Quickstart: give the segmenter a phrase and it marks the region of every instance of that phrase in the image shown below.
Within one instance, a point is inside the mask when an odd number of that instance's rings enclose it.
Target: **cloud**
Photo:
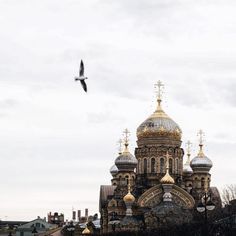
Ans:
[[[18,101],[13,99],[12,99],[8,98],[10,99],[0,100],[0,109],[3,108],[7,108],[16,107],[14,106],[18,105]]]

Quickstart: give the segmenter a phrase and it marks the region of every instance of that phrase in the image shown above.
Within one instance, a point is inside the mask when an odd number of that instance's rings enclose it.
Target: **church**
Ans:
[[[114,231],[125,231],[154,230],[164,226],[179,225],[186,223],[190,223],[196,213],[196,207],[202,199],[203,194],[207,194],[216,207],[221,208],[221,199],[217,188],[211,186],[211,176],[210,171],[213,165],[212,161],[204,154],[203,136],[203,132],[199,130],[199,150],[195,157],[191,159],[190,148],[191,143],[188,141],[186,150],[181,147],[182,141],[181,142],[182,133],[181,129],[176,122],[169,117],[162,108],[162,98],[161,94],[162,84],[159,80],[157,86],[157,106],[155,111],[143,122],[139,126],[136,133],[137,137],[137,144],[134,155],[129,151],[129,133],[127,129],[124,132],[123,147],[110,170],[112,176],[111,185],[101,185],[100,190],[99,208],[101,216],[101,233],[106,233]],[[182,162],[185,157],[186,161]]]

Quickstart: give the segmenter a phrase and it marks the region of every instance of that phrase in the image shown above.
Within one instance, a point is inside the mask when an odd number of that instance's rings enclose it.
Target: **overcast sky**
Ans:
[[[201,127],[205,133],[205,154],[213,161],[212,176],[212,185],[221,188],[227,184],[236,183],[235,167],[236,163],[236,50],[236,1],[216,0],[115,0],[0,0],[0,164],[0,220],[31,220],[39,216],[43,217],[50,211],[63,212],[70,220],[72,207],[83,210],[88,206],[90,213],[98,212],[99,192],[100,184],[110,184],[111,176],[109,170],[117,155],[117,141],[126,127],[131,131],[130,148],[133,153],[136,143],[136,128],[154,111],[155,101],[153,84],[160,79],[165,85],[163,100],[164,111],[180,125],[183,132],[183,149],[188,139],[194,142],[192,156],[197,155],[197,132]],[[73,81],[74,76],[78,75],[80,58],[84,60],[85,72],[88,77],[88,94],[83,92],[79,83]]]

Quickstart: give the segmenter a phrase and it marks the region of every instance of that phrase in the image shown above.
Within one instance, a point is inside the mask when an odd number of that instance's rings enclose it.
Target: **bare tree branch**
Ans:
[[[221,193],[222,198],[222,202],[224,205],[228,205],[229,204],[231,200],[236,199],[236,184],[229,184],[231,185],[226,185],[223,189]]]

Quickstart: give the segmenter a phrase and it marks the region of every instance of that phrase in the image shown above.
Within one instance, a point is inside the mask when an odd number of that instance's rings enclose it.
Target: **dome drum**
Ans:
[[[166,146],[168,143],[168,146],[173,148],[182,146],[181,145],[182,141],[177,139],[173,139],[173,137],[167,136],[161,136],[157,134],[154,136],[148,136],[140,138],[137,140],[137,144],[139,148],[144,147],[153,147]]]

